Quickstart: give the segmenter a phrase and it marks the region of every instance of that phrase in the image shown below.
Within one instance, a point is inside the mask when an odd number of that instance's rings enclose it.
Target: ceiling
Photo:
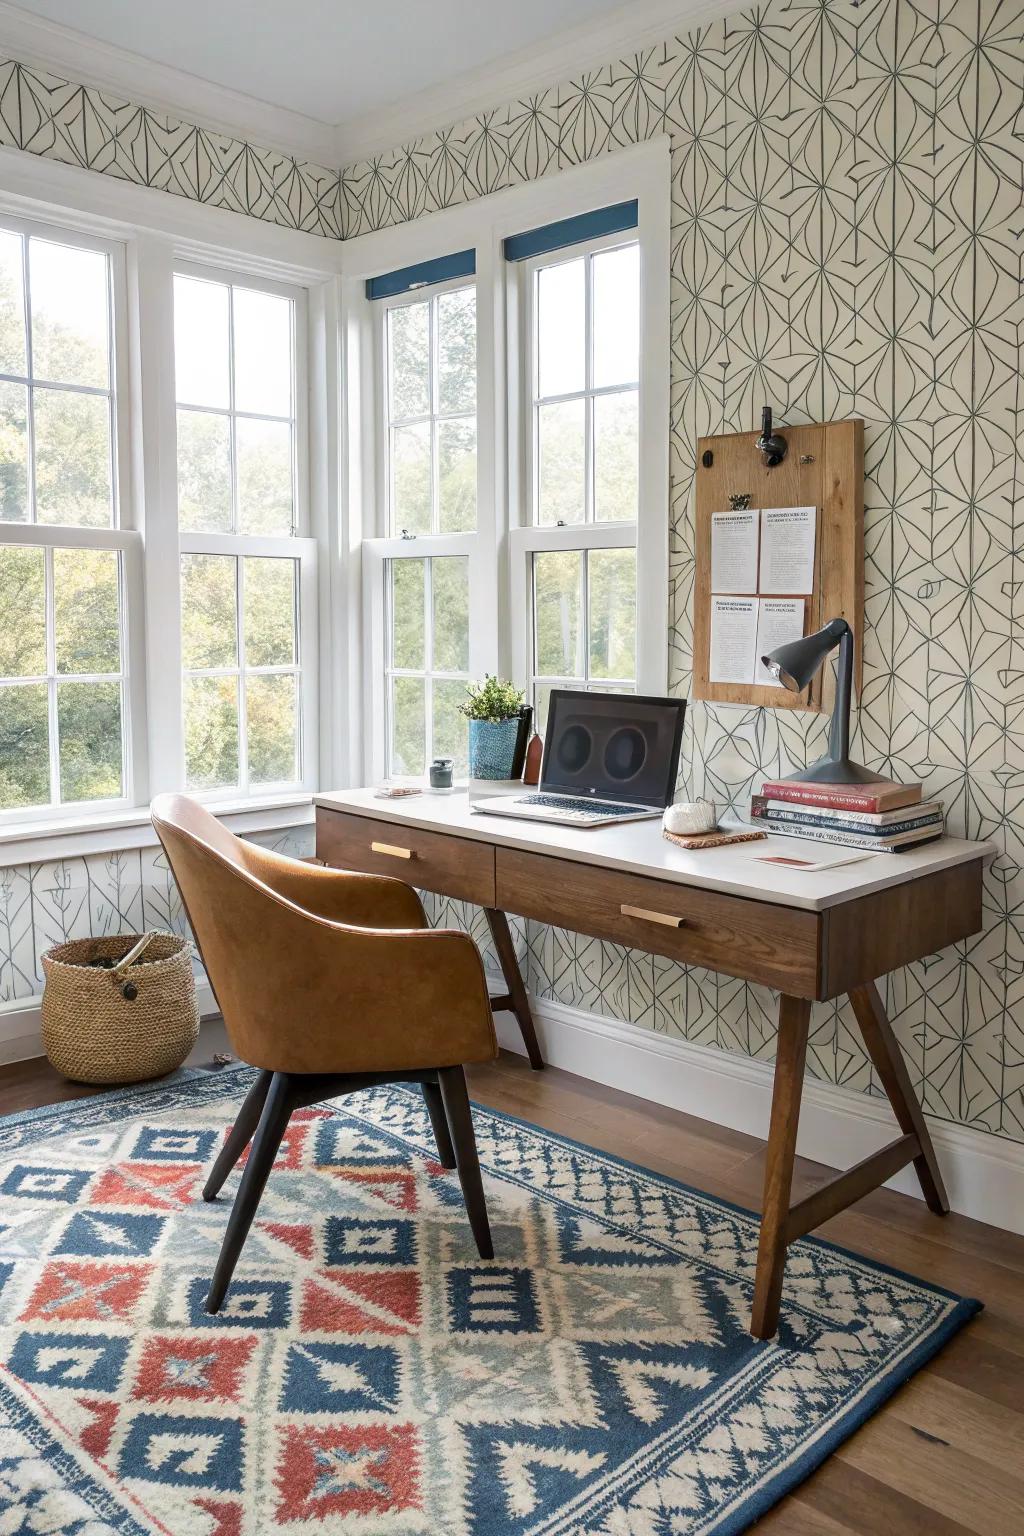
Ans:
[[[327,125],[345,125],[404,105],[408,99],[501,59],[535,47],[571,28],[584,27],[623,9],[622,0],[174,0],[160,4],[126,0],[20,0],[17,7],[0,6],[0,37],[4,15],[28,12],[155,63]]]

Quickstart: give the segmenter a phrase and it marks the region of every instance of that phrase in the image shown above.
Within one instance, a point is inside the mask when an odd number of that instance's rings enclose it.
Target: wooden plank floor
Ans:
[[[1021,1536],[1024,1531],[1024,1239],[960,1216],[937,1218],[919,1201],[881,1189],[821,1229],[823,1235],[858,1252],[984,1301],[987,1309],[805,1483],[757,1524],[769,1536]],[[644,1101],[553,1069],[533,1074],[522,1058],[504,1054],[496,1063],[470,1070],[471,1094],[476,1100],[692,1184],[715,1195],[757,1209],[760,1202],[764,1144],[761,1140]],[[66,1083],[43,1060],[0,1067],[0,1115],[90,1092]],[[205,1062],[227,1046],[218,1025],[206,1025],[192,1061]],[[827,1170],[799,1159],[795,1193],[804,1194]]]

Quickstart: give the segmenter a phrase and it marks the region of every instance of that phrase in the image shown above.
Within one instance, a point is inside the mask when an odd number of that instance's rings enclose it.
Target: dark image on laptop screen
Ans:
[[[540,789],[659,808],[669,805],[674,796],[685,708],[685,700],[554,689],[550,695]]]

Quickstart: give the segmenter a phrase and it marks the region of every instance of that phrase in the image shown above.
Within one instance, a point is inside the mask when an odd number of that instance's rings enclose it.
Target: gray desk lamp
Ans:
[[[817,632],[781,646],[761,658],[762,663],[775,679],[790,691],[799,692],[807,687],[827,657],[838,645],[839,649],[835,697],[827,754],[805,769],[789,775],[788,780],[836,784],[882,782],[882,777],[849,760],[849,736],[854,650],[853,632],[845,619],[833,619]]]

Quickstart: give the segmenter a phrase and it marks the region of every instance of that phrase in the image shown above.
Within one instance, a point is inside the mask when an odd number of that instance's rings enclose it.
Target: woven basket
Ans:
[[[128,1083],[161,1076],[180,1066],[197,1041],[199,1019],[195,985],[187,941],[169,933],[156,932],[145,935],[120,935],[72,941],[54,947],[41,957],[46,980],[42,1004],[42,1033],[45,1052],[56,1069],[70,1079],[92,1083]],[[103,960],[115,962],[109,970],[95,963]]]

